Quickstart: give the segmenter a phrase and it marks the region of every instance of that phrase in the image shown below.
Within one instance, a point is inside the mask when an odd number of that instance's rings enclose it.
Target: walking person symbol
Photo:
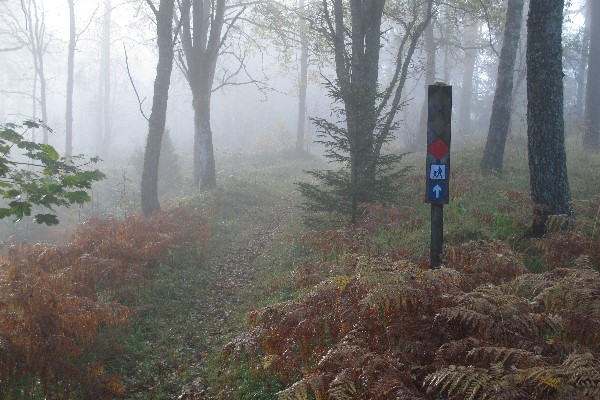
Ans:
[[[446,165],[442,164],[433,164],[431,165],[430,174],[430,179],[437,180],[445,180],[446,178]]]

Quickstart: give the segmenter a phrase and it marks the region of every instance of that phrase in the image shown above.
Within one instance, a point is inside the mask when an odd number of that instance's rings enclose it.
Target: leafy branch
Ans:
[[[32,119],[19,124],[10,123],[0,126],[0,219],[14,216],[17,222],[25,216],[30,216],[34,207],[38,205],[52,212],[36,214],[34,218],[37,223],[56,226],[59,222],[53,207],[68,207],[74,204],[83,204],[92,200],[86,190],[91,188],[93,182],[104,179],[105,175],[97,169],[83,169],[83,167],[101,161],[96,156],[88,159],[82,155],[66,157],[60,157],[59,153],[50,145],[37,143],[26,140],[24,135],[28,129],[35,129],[43,126]],[[77,160],[81,161],[80,165],[75,164]]]

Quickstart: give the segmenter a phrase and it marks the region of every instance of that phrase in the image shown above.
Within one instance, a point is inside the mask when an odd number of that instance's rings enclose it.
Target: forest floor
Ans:
[[[302,169],[292,171],[282,163],[256,163],[245,176],[227,177],[214,192],[192,200],[197,208],[211,218],[211,243],[207,248],[197,251],[176,251],[153,272],[152,285],[138,291],[133,306],[136,311],[131,330],[125,340],[125,355],[113,365],[123,378],[128,399],[171,399],[228,398],[228,393],[215,393],[218,389],[211,387],[220,370],[220,350],[243,326],[248,309],[283,299],[286,293],[290,293],[290,275],[295,266],[286,264],[290,258],[286,253],[286,237],[299,225],[298,194],[295,190],[294,180],[302,174]],[[294,163],[294,168],[302,167],[301,163]]]
[[[127,307],[129,317],[123,324],[101,323],[100,338],[91,340],[93,353],[82,353],[82,365],[100,365],[87,380],[93,384],[98,378],[115,377],[115,392],[127,399],[272,399],[305,372],[290,364],[298,349],[282,354],[244,352],[244,342],[239,353],[229,358],[231,346],[244,341],[272,346],[296,333],[321,334],[320,343],[332,344],[332,321],[321,321],[322,305],[311,311],[309,293],[322,293],[326,302],[337,298],[339,289],[361,277],[350,274],[345,264],[363,255],[377,264],[398,258],[427,270],[430,207],[423,202],[423,154],[409,155],[404,164],[415,166],[402,179],[396,203],[386,207],[372,205],[364,222],[349,230],[327,225],[324,230],[309,231],[302,223],[301,197],[294,182],[306,181],[305,170],[316,168],[314,159],[282,155],[232,157],[219,163],[219,188],[206,192],[189,192],[162,204],[166,210],[184,209],[192,230],[181,224],[183,235],[169,236],[159,225],[147,225],[135,214],[113,237],[99,228],[119,225],[121,220],[97,220],[86,225],[92,248],[98,247],[95,239],[109,237],[98,256],[109,259],[137,254],[143,262],[143,278],[122,286],[107,286],[94,301],[100,312],[104,302],[114,300]],[[545,244],[530,236],[531,216],[526,158],[517,151],[508,152],[504,179],[479,174],[476,164],[481,149],[458,150],[453,157],[451,203],[444,208],[445,244],[450,248],[449,259],[461,254],[463,246],[479,249],[500,248],[533,273],[550,271],[549,261],[559,258],[558,266],[579,247],[589,253],[572,261],[579,266],[600,259],[597,237],[600,226],[600,193],[593,183],[600,158],[580,151],[569,151],[570,179],[577,219],[577,233]],[[22,266],[23,286],[14,285],[18,299],[30,302],[28,279],[40,279],[39,285],[58,281],[79,287],[69,263],[63,260],[55,266],[44,254],[45,247],[25,246]],[[259,320],[265,309],[284,307],[292,312],[304,303],[307,307],[299,309],[300,322],[307,320],[304,311],[315,317],[316,328],[278,333],[277,319]],[[0,387],[0,393],[13,393],[6,399],[49,398],[40,391],[42,383],[25,379]],[[55,303],[42,299],[31,306],[45,317],[68,318]],[[263,343],[256,325],[269,323],[275,323],[263,332],[274,332],[268,341]],[[6,307],[3,316],[20,327],[23,319]],[[72,297],[36,290],[69,305]],[[145,257],[147,244],[159,250],[149,263]],[[39,320],[31,316],[27,321],[35,336]],[[76,236],[75,245],[85,252],[92,251]],[[161,248],[162,236],[178,238]],[[54,360],[56,352],[45,352],[43,360]],[[51,390],[64,393],[61,379]],[[67,398],[92,398],[75,392]],[[73,263],[92,258],[73,256]],[[66,327],[86,325],[73,320]],[[20,338],[20,330],[6,331]],[[33,270],[28,259],[40,265]],[[340,315],[328,305],[324,310]],[[84,271],[104,273],[91,267]],[[150,233],[144,226],[157,226]],[[322,345],[316,350],[327,351]],[[264,350],[274,352],[282,348]]]
[[[243,168],[233,163],[222,168],[219,189],[207,194],[195,195],[183,200],[186,205],[195,207],[211,220],[211,241],[207,247],[196,251],[174,251],[153,273],[151,286],[137,290],[136,301],[131,306],[136,313],[126,338],[124,353],[112,366],[123,378],[128,399],[271,399],[274,393],[285,388],[281,381],[261,379],[250,366],[225,370],[220,352],[228,342],[246,330],[248,311],[302,295],[294,286],[293,273],[311,256],[308,249],[298,244],[298,236],[306,230],[301,223],[300,197],[293,182],[305,179],[303,171],[313,167],[309,160],[291,160],[279,158],[244,160]],[[454,160],[452,202],[445,210],[447,244],[460,245],[472,239],[502,240],[514,249],[529,247],[527,235],[530,209],[527,203],[527,166],[518,154],[507,166],[505,180],[481,176],[473,170],[474,151],[467,150]],[[401,193],[400,218],[415,222],[415,227],[407,227],[372,240],[380,252],[401,249],[413,260],[424,258],[428,251],[428,206],[422,202],[422,175],[416,169],[407,176]],[[588,209],[594,225],[598,223],[593,200],[599,193],[584,183],[589,175],[576,170],[572,175],[573,190],[579,214]],[[541,263],[536,254],[524,256],[528,267],[535,272]],[[409,164],[419,165],[420,159],[408,159]],[[582,156],[577,152],[571,156],[578,162]]]

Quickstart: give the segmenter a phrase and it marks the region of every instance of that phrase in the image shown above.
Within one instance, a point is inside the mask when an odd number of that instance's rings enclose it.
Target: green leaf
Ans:
[[[91,199],[87,192],[85,191],[72,191],[74,192],[69,192],[65,193],[64,197],[68,200],[69,203],[74,204],[83,204],[90,201]]]
[[[0,219],[2,219],[10,216],[13,215],[13,210],[10,208],[0,208]]]
[[[13,143],[17,143],[21,141],[23,139],[22,135],[21,135],[14,130],[10,128],[2,127],[5,129],[0,130],[0,139]]]
[[[42,127],[40,126],[42,125],[38,122],[33,120],[27,120],[23,122],[23,125],[29,129],[34,129]]]
[[[49,226],[55,225],[59,224],[59,221],[56,215],[52,214],[36,214],[35,217],[35,221],[39,224],[45,224]]]
[[[59,159],[60,157],[59,153],[55,150],[53,146],[46,144],[40,144],[40,149],[46,154],[50,157],[50,159],[55,161]]]
[[[24,216],[28,216],[31,215],[31,211],[32,205],[29,201],[25,201],[16,200],[9,203],[13,215],[20,219]]]
[[[10,124],[0,125],[0,186],[0,196],[10,201],[8,208],[0,208],[0,219],[10,216],[14,216],[18,219],[31,215],[32,208],[36,206],[44,207],[53,213],[37,214],[35,218],[36,222],[51,225],[58,224],[58,219],[54,213],[53,207],[58,206],[68,207],[72,204],[82,204],[92,199],[84,189],[90,189],[93,182],[103,180],[106,176],[98,170],[85,170],[84,167],[90,163],[99,161],[98,157],[87,161],[83,155],[72,157],[68,160],[60,157],[59,153],[52,146],[25,140],[23,135],[18,131],[44,126],[36,121],[26,121],[21,124]],[[11,154],[12,149],[21,149],[17,155]],[[72,160],[81,160],[82,165],[75,165]],[[24,166],[34,165],[39,166],[32,168],[20,168]],[[80,190],[70,190],[74,188]]]

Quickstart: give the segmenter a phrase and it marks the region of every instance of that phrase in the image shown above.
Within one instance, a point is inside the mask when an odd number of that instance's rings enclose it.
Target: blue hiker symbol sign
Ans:
[[[430,171],[429,178],[433,180],[445,180],[446,178],[446,165],[444,164],[431,164],[430,167]]]

